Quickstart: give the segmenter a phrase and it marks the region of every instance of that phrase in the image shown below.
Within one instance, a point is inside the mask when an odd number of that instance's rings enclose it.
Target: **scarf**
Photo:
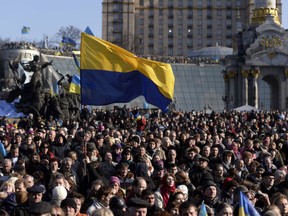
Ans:
[[[165,208],[169,200],[170,194],[175,192],[176,188],[175,183],[171,186],[168,186],[166,182],[166,178],[169,176],[165,176],[167,177],[162,178],[162,186],[160,188],[160,192],[163,198],[163,208]]]

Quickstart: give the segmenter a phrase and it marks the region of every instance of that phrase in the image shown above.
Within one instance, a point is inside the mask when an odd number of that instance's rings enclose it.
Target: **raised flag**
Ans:
[[[205,204],[203,203],[205,202],[202,202],[198,216],[208,216]]]
[[[62,37],[61,45],[62,43],[62,45],[71,46],[75,47],[76,45],[76,43],[72,38],[68,37]]]
[[[28,34],[30,31],[30,27],[24,26],[23,26],[21,30],[21,33],[24,34]]]
[[[92,31],[89,27],[88,25],[84,31],[86,33],[94,36],[93,32]]]
[[[70,85],[69,92],[73,93],[80,94],[80,77],[76,75],[73,75]]]
[[[82,32],[81,39],[80,69],[81,83],[81,103],[85,105],[106,105],[114,103],[124,103],[129,102],[142,94],[147,102],[158,107],[163,111],[166,111],[168,106],[172,100],[174,95],[174,88],[175,80],[171,65],[159,62],[148,60],[143,58],[139,58],[126,50],[106,41]]]
[[[76,54],[72,52],[72,57],[73,55],[74,62],[78,70],[80,70],[80,64],[78,59],[76,55],[74,55]]]
[[[255,208],[250,201],[243,193],[243,192],[240,191],[239,202],[239,207],[238,216],[260,216],[260,214]]]

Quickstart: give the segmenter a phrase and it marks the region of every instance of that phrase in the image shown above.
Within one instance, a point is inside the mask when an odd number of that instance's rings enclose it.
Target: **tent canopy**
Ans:
[[[251,106],[247,104],[242,106],[241,106],[234,109],[232,110],[239,111],[260,111],[260,109],[258,109],[255,107]]]

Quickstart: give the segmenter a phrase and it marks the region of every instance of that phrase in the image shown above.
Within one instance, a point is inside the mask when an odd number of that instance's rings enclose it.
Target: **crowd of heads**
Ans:
[[[0,120],[0,154],[1,158],[0,183],[0,210],[10,215],[97,215],[134,216],[138,215],[169,216],[196,216],[204,205],[208,215],[238,215],[240,194],[244,194],[261,215],[288,215],[288,177],[287,173],[288,155],[288,116],[286,112],[273,111],[231,112],[216,112],[208,113],[199,111],[183,112],[172,110],[166,113],[156,110],[141,110],[137,108],[130,109],[125,107],[108,110],[82,108],[80,118],[59,120],[51,116],[44,118],[31,115],[18,119],[8,119],[3,116]]]
[[[4,49],[31,49],[36,50],[36,44],[23,41],[19,41],[17,42],[6,42],[1,45],[1,48]]]

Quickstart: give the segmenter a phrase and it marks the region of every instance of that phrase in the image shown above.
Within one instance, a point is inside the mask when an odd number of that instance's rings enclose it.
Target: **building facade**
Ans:
[[[206,47],[218,45],[232,48],[235,43],[235,34],[251,25],[252,22],[262,23],[265,16],[261,10],[253,10],[259,7],[257,0],[159,0],[103,0],[102,5],[102,38],[122,47],[138,55],[147,56],[159,55],[162,56],[187,56],[191,51]],[[275,0],[276,7],[274,11],[269,11],[277,15],[278,23],[281,23],[282,5],[280,0]],[[261,2],[273,2],[275,1],[263,0]]]
[[[224,70],[225,88],[227,103],[231,109],[243,105],[248,105],[265,110],[288,110],[288,36],[288,32],[281,26],[276,1],[274,0],[256,0],[256,7],[253,11],[252,21],[249,27],[237,34],[238,45],[235,54],[226,58],[226,69]]]

